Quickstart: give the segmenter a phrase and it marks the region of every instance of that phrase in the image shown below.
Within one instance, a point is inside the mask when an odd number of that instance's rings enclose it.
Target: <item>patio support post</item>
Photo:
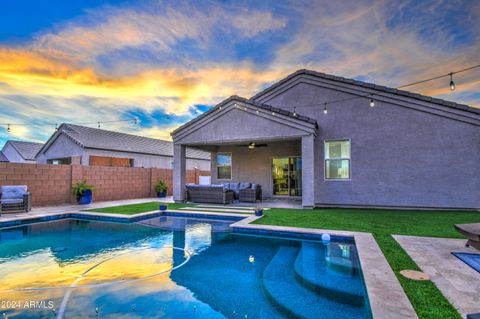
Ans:
[[[174,144],[174,154],[173,177],[173,196],[175,202],[183,202],[184,200],[185,181],[186,167],[186,148],[184,145]]]
[[[314,135],[309,135],[307,136],[303,136],[301,140],[302,172],[302,206],[305,208],[313,208],[315,204],[315,182],[314,177],[316,176],[314,172],[315,165],[314,154],[315,145],[314,142]]]

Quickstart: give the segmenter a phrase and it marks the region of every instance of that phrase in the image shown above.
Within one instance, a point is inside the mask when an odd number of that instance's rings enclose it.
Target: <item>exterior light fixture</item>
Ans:
[[[251,149],[255,148],[255,144],[256,143],[252,142],[250,144],[249,142],[248,148]]]
[[[450,73],[450,82],[449,86],[450,84],[450,88],[453,92],[455,89],[455,84],[453,80],[453,73]]]
[[[372,109],[375,105],[375,103],[372,97],[370,100],[370,104],[369,104]]]
[[[327,103],[326,102],[324,108],[323,113],[326,114],[328,113],[327,107]]]

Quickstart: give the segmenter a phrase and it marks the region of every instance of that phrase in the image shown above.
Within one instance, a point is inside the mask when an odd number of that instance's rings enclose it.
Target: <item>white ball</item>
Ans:
[[[331,238],[331,237],[330,235],[325,233],[326,234],[322,234],[322,238],[321,236],[323,242],[330,242]]]

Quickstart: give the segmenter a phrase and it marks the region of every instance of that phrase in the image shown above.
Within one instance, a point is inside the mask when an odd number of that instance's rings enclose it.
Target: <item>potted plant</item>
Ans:
[[[255,210],[255,216],[262,216],[263,214],[263,208],[259,207],[256,207]]]
[[[77,182],[74,186],[73,184],[72,191],[73,195],[75,195],[78,203],[82,205],[89,204],[92,202],[92,198],[94,189],[94,185],[88,185],[86,181],[87,180],[85,180]]]
[[[155,187],[155,189],[157,193],[157,197],[162,198],[167,196],[167,192],[168,188],[167,184],[162,180],[160,180]]]

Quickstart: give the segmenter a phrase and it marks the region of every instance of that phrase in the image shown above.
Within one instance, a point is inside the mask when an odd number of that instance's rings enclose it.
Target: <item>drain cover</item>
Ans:
[[[424,281],[425,280],[430,280],[429,276],[426,274],[420,271],[412,270],[403,270],[399,272],[405,277],[409,279],[416,280]]]

